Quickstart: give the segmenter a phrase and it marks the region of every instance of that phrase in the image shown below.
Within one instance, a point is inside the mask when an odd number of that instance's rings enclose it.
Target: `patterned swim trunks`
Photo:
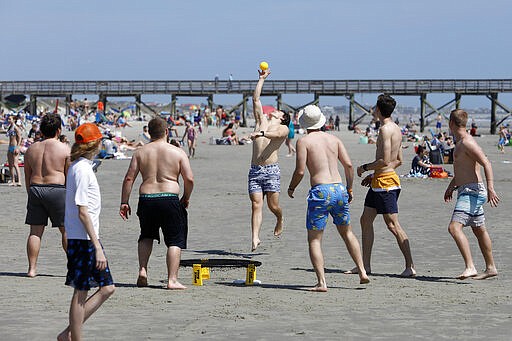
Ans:
[[[260,192],[275,192],[280,193],[280,169],[278,164],[271,164],[269,165],[258,166],[256,165],[251,165],[248,176],[248,190],[249,194]]]
[[[94,287],[102,287],[114,284],[108,265],[108,263],[106,269],[100,271],[96,267],[96,255],[94,246],[90,240],[72,239],[68,239],[67,256],[68,261],[67,266],[68,270],[65,284],[81,291],[87,291]]]
[[[307,199],[308,204],[306,222],[306,228],[309,230],[324,230],[326,226],[329,213],[333,217],[334,225],[350,225],[350,219],[348,198],[349,199],[348,193],[344,185],[340,183],[335,183],[331,184],[321,184],[313,186],[310,190]]]
[[[463,185],[458,188],[458,195],[451,221],[459,222],[464,226],[479,227],[483,226],[485,222],[485,219],[483,206],[487,200],[487,191],[483,183],[472,183]]]

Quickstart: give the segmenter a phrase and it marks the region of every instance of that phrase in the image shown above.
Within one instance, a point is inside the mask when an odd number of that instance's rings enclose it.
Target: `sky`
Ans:
[[[22,0],[0,0],[0,20],[2,27],[0,38],[0,80],[211,80],[217,75],[226,80],[230,73],[238,80],[256,80],[259,61],[268,61],[272,72],[270,79],[464,79],[511,78],[512,45],[508,37],[512,31],[512,2],[508,0],[436,0],[422,1],[400,0],[351,0],[261,0],[257,1],[235,0],[193,0],[182,1],[160,0],[133,1],[129,0],[48,0],[44,1]],[[484,97],[464,96],[462,104],[490,106],[489,100]],[[431,101],[440,106],[452,98],[452,94],[432,96]],[[347,104],[344,98],[321,98],[321,104]],[[283,100],[291,102],[310,101],[303,96],[285,95]],[[419,105],[419,99],[403,97],[398,103]],[[512,107],[512,97],[500,94],[500,100]],[[355,99],[364,102],[374,100],[367,95],[360,95]],[[234,104],[239,98],[227,98]]]

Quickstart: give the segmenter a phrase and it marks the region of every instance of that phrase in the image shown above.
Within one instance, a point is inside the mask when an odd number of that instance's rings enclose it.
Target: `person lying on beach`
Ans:
[[[329,214],[333,217],[338,232],[344,241],[348,251],[357,267],[361,284],[369,283],[369,279],[364,268],[358,241],[352,230],[350,222],[349,204],[353,199],[352,188],[354,172],[350,158],[343,144],[337,137],[321,131],[326,119],[320,109],[314,105],[307,105],[299,114],[299,120],[301,127],[307,131],[307,136],[298,140],[297,145],[296,167],[288,188],[288,194],[290,198],[294,198],[293,193],[303,177],[306,167],[310,174],[310,182],[311,188],[307,199],[308,203],[306,222],[310,258],[317,277],[317,284],[310,290],[321,292],[327,291],[324,267],[324,261],[322,249],[322,238]],[[337,164],[339,160],[344,168],[346,183],[346,187],[342,183]]]
[[[457,190],[458,194],[456,203],[448,229],[464,259],[466,269],[456,278],[463,279],[471,277],[475,279],[484,279],[498,274],[494,261],[492,251],[492,242],[485,226],[485,219],[483,205],[486,201],[490,203],[491,207],[497,207],[500,200],[494,189],[493,172],[491,164],[474,138],[466,131],[467,113],[460,109],[452,110],[450,115],[449,126],[457,141],[454,152],[454,176],[447,188],[444,195],[445,202],[451,202],[453,191]],[[463,226],[471,226],[476,237],[485,262],[486,267],[483,273],[478,274],[474,264],[468,240],[463,231]],[[486,180],[487,189],[483,182],[481,170],[483,166]]]
[[[181,256],[181,250],[187,248],[188,218],[187,210],[194,183],[193,175],[189,159],[184,151],[167,142],[169,132],[166,122],[161,118],[152,118],[148,125],[151,142],[137,149],[134,153],[123,182],[119,214],[125,221],[131,213],[129,200],[133,185],[140,171],[142,182],[139,189],[139,199],[137,213],[140,223],[140,235],[138,240],[139,272],[137,282],[137,287],[144,287],[148,285],[147,274],[147,267],[153,246],[153,240],[161,241],[159,232],[161,228],[167,248],[167,268],[168,272],[167,289],[187,289],[178,280],[178,273]],[[183,182],[183,196],[179,199],[180,187],[178,180],[181,175]]]

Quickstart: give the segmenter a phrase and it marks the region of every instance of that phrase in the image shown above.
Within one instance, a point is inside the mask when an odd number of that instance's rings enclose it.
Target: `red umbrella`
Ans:
[[[264,105],[266,106],[262,106],[263,113],[266,115],[268,115],[277,110],[272,106]]]

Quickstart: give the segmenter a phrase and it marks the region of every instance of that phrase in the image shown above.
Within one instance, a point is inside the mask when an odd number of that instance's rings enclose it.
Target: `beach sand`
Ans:
[[[261,285],[252,287],[232,285],[233,280],[245,278],[245,268],[211,269],[211,278],[201,286],[192,286],[192,271],[190,267],[180,269],[179,280],[189,288],[184,291],[168,291],[163,289],[166,280],[165,245],[155,243],[149,267],[149,288],[135,287],[138,267],[137,256],[138,220],[136,214],[138,181],[131,196],[132,215],[126,223],[118,215],[121,185],[130,160],[105,160],[96,173],[102,190],[101,237],[117,288],[116,292],[84,326],[83,335],[88,340],[240,339],[273,340],[280,338],[305,340],[312,339],[385,339],[510,340],[512,329],[512,283],[510,210],[512,199],[511,166],[512,150],[508,149],[506,154],[497,153],[496,136],[485,136],[477,139],[493,164],[496,190],[503,200],[498,208],[485,207],[488,227],[492,240],[499,277],[482,281],[453,279],[463,270],[463,260],[447,229],[454,203],[445,204],[442,198],[449,179],[402,179],[402,191],[399,202],[401,224],[409,235],[413,257],[418,274],[415,279],[398,278],[404,267],[404,261],[393,236],[387,230],[380,216],[376,218],[371,281],[369,285],[360,285],[358,276],[342,274],[354,266],[330,219],[323,240],[328,293],[313,293],[305,290],[317,282],[308,255],[305,225],[306,196],[309,186],[307,175],[296,190],[294,200],[287,197],[286,192],[296,159],[287,157],[285,145],[279,150],[283,190],[280,202],[284,211],[285,229],[280,239],[273,236],[274,218],[265,206],[260,246],[256,252],[250,253],[250,205],[246,182],[252,146],[220,146],[207,144],[211,136],[220,137],[220,129],[211,128],[200,136],[195,159],[191,160],[195,178],[195,188],[190,202],[188,249],[183,251],[182,259],[212,258],[251,259],[263,262],[256,272]],[[67,259],[60,247],[60,235],[56,229],[46,228],[38,261],[38,277],[27,279],[26,239],[30,228],[24,224],[26,199],[26,190],[1,184],[2,214],[0,225],[0,296],[2,304],[0,327],[2,340],[52,340],[67,324],[69,304],[73,289],[64,285]],[[345,130],[337,134],[344,141],[355,166],[374,159],[375,146],[358,144],[359,137]],[[354,200],[351,209],[353,227],[360,241],[359,217],[362,211],[366,190],[356,182],[354,188]],[[483,270],[484,264],[475,237],[466,228],[478,270]],[[404,151],[405,164],[398,170],[400,174],[408,173],[413,154],[412,143]],[[124,134],[134,139],[140,132],[142,123],[137,122]],[[7,145],[0,145],[0,154],[5,158]],[[251,130],[240,128],[239,135]]]

